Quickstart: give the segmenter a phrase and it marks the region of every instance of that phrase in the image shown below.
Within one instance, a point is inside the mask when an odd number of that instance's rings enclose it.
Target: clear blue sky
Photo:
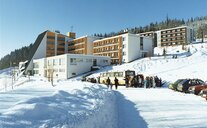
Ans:
[[[85,35],[91,35],[95,33],[108,33],[113,31],[116,32],[120,30],[128,27],[129,28],[137,26],[143,26],[153,22],[164,20],[168,14],[169,18],[182,18],[186,19],[191,17],[202,16],[207,15],[207,0],[0,0],[0,58],[9,53],[13,50],[26,46],[34,42],[38,35],[42,32],[46,30],[60,30],[60,32],[64,34],[70,30],[71,26],[73,26],[73,31],[75,31],[78,37]]]

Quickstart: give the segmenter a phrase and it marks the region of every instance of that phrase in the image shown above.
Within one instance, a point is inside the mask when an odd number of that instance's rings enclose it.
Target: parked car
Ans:
[[[178,84],[184,80],[185,79],[180,79],[176,80],[173,84],[172,82],[168,87],[168,88],[173,90],[177,90],[177,88]]]
[[[199,95],[207,100],[207,88],[202,90],[201,90],[199,94]]]
[[[177,89],[178,91],[188,93],[188,89],[189,87],[203,84],[205,83],[201,80],[199,79],[187,79],[185,80],[184,80],[178,84]]]
[[[188,91],[191,93],[196,94],[194,95],[198,95],[199,94],[201,90],[206,89],[207,89],[207,84],[200,84],[202,85],[198,85],[189,87]]]

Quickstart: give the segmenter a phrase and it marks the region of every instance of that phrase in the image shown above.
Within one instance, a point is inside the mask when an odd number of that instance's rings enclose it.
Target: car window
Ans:
[[[204,81],[200,80],[198,80],[198,84],[204,84]]]
[[[176,81],[175,84],[177,84],[183,81],[184,80],[180,79]]]
[[[182,80],[184,81],[180,82],[180,84],[183,84],[189,80]]]

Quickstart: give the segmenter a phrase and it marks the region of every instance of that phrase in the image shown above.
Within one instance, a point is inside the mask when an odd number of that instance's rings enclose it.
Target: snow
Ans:
[[[191,94],[187,94],[176,92],[166,88],[168,84],[180,78],[199,78],[207,82],[207,72],[206,68],[207,62],[207,43],[203,43],[201,44],[195,44],[187,46],[187,50],[190,49],[190,52],[181,49],[183,47],[169,47],[166,49],[167,53],[167,57],[159,56],[148,58],[139,59],[132,62],[121,65],[113,66],[108,66],[98,71],[94,71],[89,77],[96,77],[102,72],[112,71],[135,70],[137,73],[146,75],[156,75],[162,78],[166,83],[164,88],[153,88],[149,89],[141,88],[132,88],[118,87],[118,90],[114,91],[107,89],[105,85],[88,83],[88,82],[80,82],[81,77],[87,74],[67,80],[62,80],[54,81],[54,86],[44,78],[40,77],[22,77],[15,81],[12,89],[10,85],[11,81],[9,74],[10,69],[2,70],[0,72],[0,85],[1,89],[0,94],[0,127],[13,127],[17,128],[32,127],[48,128],[46,127],[65,128],[120,128],[178,128],[182,127],[195,128],[206,128],[207,108],[207,102],[201,97]],[[156,48],[154,53],[162,53],[164,49]],[[178,56],[176,60],[171,56],[176,54]],[[8,85],[6,90],[4,89],[5,85]],[[6,77],[8,81],[4,81]]]
[[[11,92],[3,93],[0,94],[1,100],[0,99],[1,104],[0,108],[1,112],[0,117],[0,127],[15,127],[19,128],[28,127],[70,127],[81,128],[85,126],[92,128],[98,127],[116,127],[117,123],[116,110],[116,98],[113,92],[100,85],[93,85],[90,83],[85,83],[77,81],[66,81],[55,84],[58,86],[52,87],[49,82],[41,81],[36,79],[36,81],[28,82],[23,87],[19,87]],[[14,102],[18,100],[20,102]],[[111,115],[112,112],[115,115]],[[106,123],[111,121],[111,123]],[[105,125],[103,126],[103,122]]]
[[[132,128],[138,127],[143,128],[179,128],[183,127],[192,128],[203,128],[207,127],[206,121],[207,115],[207,102],[203,98],[190,94],[186,94],[178,92],[173,91],[169,89],[164,88],[158,89],[130,89],[119,89],[120,94],[122,98],[119,99],[119,109],[121,114],[120,119],[121,117],[119,128],[133,127]],[[123,100],[124,97],[127,100]]]

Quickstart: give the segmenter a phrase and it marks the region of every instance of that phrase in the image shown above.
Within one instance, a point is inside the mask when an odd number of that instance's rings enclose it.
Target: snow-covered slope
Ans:
[[[97,77],[101,72],[112,71],[134,70],[137,72],[135,73],[144,74],[145,76],[150,75],[157,76],[168,82],[172,82],[178,79],[179,78],[199,78],[205,81],[207,81],[207,72],[206,68],[207,62],[207,43],[202,43],[204,44],[195,44],[187,46],[190,48],[190,53],[186,51],[182,51],[182,50],[181,46],[177,47],[170,47],[167,49],[170,54],[170,55],[165,57],[161,56],[162,57],[157,57],[145,58],[134,61],[130,63],[127,63],[122,65],[114,66],[110,66],[106,68],[106,69],[93,74],[89,77]],[[172,58],[173,53],[174,54],[178,55],[177,59]],[[162,48],[158,49],[157,47],[157,51],[162,51]],[[174,53],[174,51],[181,51],[178,53]]]
[[[202,98],[194,95],[175,92],[166,88],[151,89],[135,88],[129,88],[119,87],[117,92],[112,91],[105,88],[105,85],[94,84],[80,81],[81,76],[68,80],[54,81],[54,88],[45,78],[31,77],[30,79],[22,77],[17,82],[21,83],[21,79],[26,80],[25,83],[14,86],[14,90],[9,89],[0,92],[0,127],[13,127],[17,128],[32,127],[46,127],[77,128],[81,127],[90,128],[138,128],[136,127],[145,128],[149,127],[152,128],[175,128],[186,127],[191,128],[200,127],[204,128],[207,127],[205,120],[207,117],[207,102]],[[198,44],[190,45],[190,53],[186,51],[182,51],[180,47],[167,48],[167,53],[171,54],[165,57],[161,56],[141,59],[121,65],[113,66],[108,66],[93,74],[89,77],[94,77],[98,76],[100,72],[126,70],[134,70],[145,75],[156,75],[166,82],[172,82],[179,78],[199,78],[207,82],[207,72],[206,68],[207,62],[207,43],[202,44]],[[4,86],[1,80],[5,74],[9,77],[6,73],[2,74],[3,70],[0,74],[0,85]],[[172,56],[173,54],[177,54],[178,58],[173,60]],[[157,51],[162,51],[162,49],[157,49]]]
[[[116,127],[117,123],[116,110],[115,111],[116,104],[115,97],[113,92],[99,85],[93,85],[90,83],[86,83],[75,81],[67,81],[55,83],[56,87],[52,87],[49,82],[44,81],[36,79],[35,81],[28,82],[21,87],[19,87],[13,91],[4,93],[0,93],[0,99],[1,104],[0,109],[0,127],[13,127],[17,128],[32,127],[50,127],[81,128],[86,127],[90,128],[103,127],[110,127],[108,128]],[[106,123],[111,122],[112,123]]]

